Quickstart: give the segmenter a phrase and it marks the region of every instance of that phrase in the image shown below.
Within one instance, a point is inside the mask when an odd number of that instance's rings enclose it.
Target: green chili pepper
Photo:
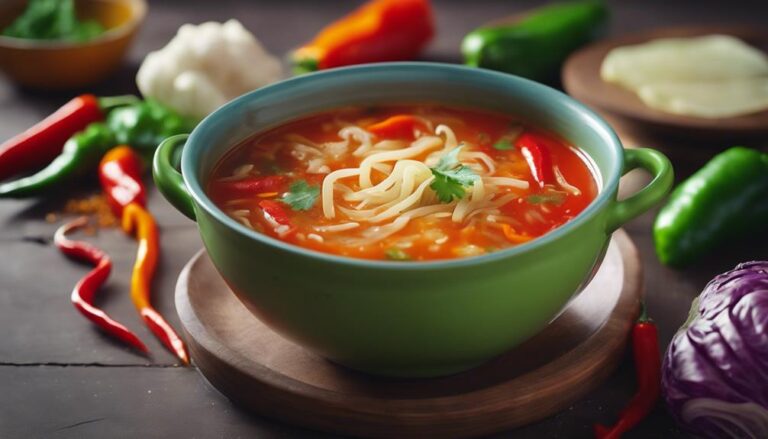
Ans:
[[[129,145],[143,155],[151,156],[159,144],[166,138],[178,134],[189,133],[194,127],[196,122],[182,116],[170,109],[155,101],[147,100],[116,108],[110,112],[107,118],[107,125],[113,132],[118,144]]]
[[[699,256],[730,240],[740,237],[768,224],[768,154],[742,147],[733,147],[719,154],[675,189],[668,202],[661,210],[654,224],[654,237],[656,252],[661,262],[673,266],[682,266],[694,261]]]
[[[576,49],[593,39],[600,31],[608,15],[607,9],[602,1],[588,0],[557,4],[538,9],[514,24],[478,28],[469,34],[463,39],[462,50],[467,65],[501,71],[540,81],[552,80],[557,77],[561,65],[567,56]]]
[[[65,143],[62,153],[58,156],[46,167],[32,175],[2,184],[0,184],[0,198],[19,198],[37,195],[44,191],[52,189],[78,175],[95,168],[104,154],[116,144],[115,136],[104,123],[98,122],[91,124],[83,131],[75,135]]]

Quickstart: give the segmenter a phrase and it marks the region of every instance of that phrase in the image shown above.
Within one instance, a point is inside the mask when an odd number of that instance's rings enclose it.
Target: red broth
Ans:
[[[597,185],[587,155],[556,136],[519,122],[507,115],[435,105],[411,105],[340,109],[298,120],[256,135],[236,147],[218,163],[208,183],[207,192],[216,205],[233,218],[258,232],[307,249],[357,258],[381,260],[421,261],[456,258],[480,255],[525,243],[549,232],[577,216],[596,197]]]

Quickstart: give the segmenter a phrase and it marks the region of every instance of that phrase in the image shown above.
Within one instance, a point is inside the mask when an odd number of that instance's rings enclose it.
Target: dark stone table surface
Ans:
[[[62,209],[65,196],[60,194],[43,200],[0,201],[0,418],[0,438],[175,438],[326,437],[330,436],[250,415],[237,407],[211,387],[193,367],[180,367],[139,322],[126,291],[136,244],[116,229],[102,230],[91,240],[114,256],[114,272],[99,301],[110,314],[135,329],[154,354],[150,359],[140,357],[100,334],[75,312],[68,300],[71,287],[85,272],[83,266],[63,258],[50,243],[57,224],[46,223],[45,214]],[[145,54],[163,46],[182,23],[237,18],[258,36],[271,53],[282,54],[311,37],[320,27],[356,5],[356,1],[153,0],[148,17],[124,67],[112,79],[89,90],[103,96],[134,92],[133,77]],[[733,267],[737,262],[767,256],[768,244],[765,239],[730,247],[689,269],[676,272],[660,265],[653,254],[650,231],[653,212],[626,225],[643,257],[648,308],[660,326],[661,344],[665,347],[686,315],[690,302],[713,275]],[[686,24],[750,23],[765,27],[768,5],[765,1],[682,1],[618,0],[609,2],[614,15],[608,32],[614,35],[658,26]],[[589,438],[593,421],[611,422],[634,391],[633,366],[628,354],[616,372],[598,389],[559,414],[537,424],[497,435],[501,438]],[[180,215],[153,190],[148,201],[161,226],[163,254],[154,287],[156,307],[178,328],[173,302],[175,280],[183,265],[202,245],[194,224]],[[457,0],[434,0],[439,31],[425,58],[455,63],[461,36],[484,22],[533,7],[541,2],[526,0],[479,1]],[[8,138],[44,117],[76,93],[48,93],[20,90],[0,78],[0,139]],[[662,148],[673,157],[679,178],[688,174],[713,154],[713,149],[662,139],[643,139],[644,145]],[[660,404],[651,416],[627,438],[666,438],[683,437]],[[631,175],[623,182],[625,192],[636,186],[642,177]],[[94,191],[94,183],[84,182],[78,192]],[[637,144],[637,139],[625,137],[625,144]]]

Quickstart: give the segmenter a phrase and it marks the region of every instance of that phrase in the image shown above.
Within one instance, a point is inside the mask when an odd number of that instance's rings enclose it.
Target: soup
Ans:
[[[476,256],[519,245],[542,236],[578,215],[596,197],[597,185],[586,154],[556,136],[524,124],[508,116],[476,110],[432,105],[414,105],[339,109],[294,121],[250,138],[232,150],[216,166],[208,183],[207,192],[216,205],[231,217],[257,232],[312,250],[351,257],[380,260],[421,261]]]

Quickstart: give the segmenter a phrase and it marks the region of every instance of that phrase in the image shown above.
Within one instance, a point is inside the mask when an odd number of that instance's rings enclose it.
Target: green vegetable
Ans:
[[[315,72],[315,71],[319,70],[319,64],[317,60],[313,58],[303,58],[295,61],[293,68],[293,74],[298,76],[303,74]]]
[[[439,161],[436,167],[430,168],[435,178],[430,186],[436,193],[440,201],[444,203],[449,203],[454,199],[461,199],[465,194],[465,188],[472,186],[479,177],[467,166],[460,164],[458,157],[461,145],[443,156]]]
[[[493,146],[495,149],[504,151],[508,150],[512,150],[515,148],[514,146],[509,139],[503,138],[502,139],[495,143]]]
[[[316,186],[310,186],[305,180],[300,180],[290,185],[289,192],[280,200],[284,203],[289,205],[294,210],[299,211],[303,211],[311,209],[318,199],[320,192],[320,188]]]
[[[93,20],[79,21],[76,16],[74,2],[73,0],[30,0],[24,12],[2,31],[2,35],[17,38],[46,40],[83,41],[90,40],[105,32],[105,28],[98,22]]]
[[[408,261],[412,259],[406,252],[401,249],[396,247],[392,247],[385,251],[385,255],[389,260],[398,261]]]
[[[155,101],[147,100],[119,107],[111,111],[107,118],[106,124],[113,132],[119,144],[129,145],[144,155],[151,157],[158,145],[166,138],[178,134],[189,133],[197,123],[193,120],[180,115],[173,110]]]
[[[755,231],[764,230],[768,220],[768,154],[742,147],[733,147],[719,154],[675,189],[668,202],[661,210],[656,219],[653,232],[656,252],[661,262],[673,266],[686,265],[722,244]]]
[[[567,193],[558,191],[549,191],[549,192],[538,194],[531,194],[526,197],[526,201],[530,204],[549,204],[560,205],[564,203]]]
[[[462,51],[467,65],[502,71],[540,81],[547,81],[557,78],[562,63],[569,54],[595,37],[605,22],[608,14],[607,8],[602,1],[590,0],[583,0],[550,5],[534,11],[516,23],[476,29],[467,35],[462,42]]]
[[[33,175],[5,183],[0,185],[0,197],[24,197],[36,195],[48,190],[56,188],[61,184],[70,181],[75,177],[96,169],[101,158],[109,149],[116,145],[115,137],[105,124],[98,122],[91,124],[83,131],[70,138],[64,145],[62,153],[46,167]]]

